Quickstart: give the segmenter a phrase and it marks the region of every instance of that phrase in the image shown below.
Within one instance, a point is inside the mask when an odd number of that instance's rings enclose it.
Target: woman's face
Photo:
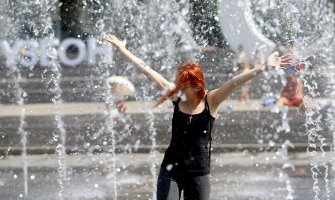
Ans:
[[[197,86],[191,85],[192,84],[188,84],[186,85],[181,87],[180,92],[181,90],[182,95],[184,95],[186,101],[187,100],[193,99],[197,98],[197,92],[199,91]]]
[[[200,86],[192,85],[191,83],[187,83],[187,84],[183,86],[180,88],[180,92],[186,96],[186,99],[193,99],[193,98],[197,97],[197,92],[201,89]],[[180,77],[179,73],[177,71],[176,75],[175,84],[177,85],[179,81]]]

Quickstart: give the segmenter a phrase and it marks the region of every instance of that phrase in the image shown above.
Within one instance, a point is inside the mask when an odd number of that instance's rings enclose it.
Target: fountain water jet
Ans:
[[[97,37],[100,46],[103,42],[102,38],[106,33],[111,32],[128,39],[128,47],[143,59],[149,65],[158,71],[165,73],[171,81],[174,77],[174,68],[180,64],[179,55],[180,51],[175,44],[179,39],[188,49],[196,49],[196,44],[193,38],[191,29],[187,21],[190,3],[183,1],[164,2],[154,1],[131,1],[123,2],[85,1],[84,12],[85,18],[84,22],[86,35]],[[64,120],[61,107],[65,102],[63,101],[61,84],[63,79],[62,68],[55,62],[56,58],[49,55],[56,64],[53,70],[45,69],[45,76],[52,72],[50,79],[50,84],[55,84],[50,92],[55,95],[53,99],[54,114],[58,135],[54,138],[57,145],[56,151],[59,157],[58,169],[60,190],[59,199],[66,198],[66,182],[69,177],[66,173],[66,153],[65,144],[67,129],[67,125]],[[110,63],[103,59],[98,61],[85,81],[90,83],[88,89],[98,91],[110,75],[126,75],[135,82],[138,89],[133,100],[140,101],[149,101],[157,99],[161,94],[154,92],[154,85],[148,85],[139,74],[132,75],[128,73],[131,68],[128,64],[120,65],[115,61],[120,55],[114,51],[114,62]],[[24,3],[12,4],[7,1],[0,10],[9,5],[14,5],[19,17],[12,23],[8,23],[14,28],[3,31],[9,37],[13,37],[11,44],[18,38],[15,34],[20,26],[20,22],[24,21],[22,15],[29,13],[37,13],[42,15],[42,20],[38,17],[29,17],[34,22],[29,22],[35,37],[46,37],[54,40],[54,35],[50,32],[50,17],[46,14],[55,8],[53,1],[35,1],[40,2],[39,6],[34,5],[36,9]],[[97,144],[97,149],[93,144],[89,149],[90,153],[94,154],[94,150],[99,149],[100,141],[108,137],[112,143],[110,151],[112,158],[113,196],[116,200],[123,188],[118,188],[116,183],[117,173],[116,158],[117,144],[121,143],[124,138],[131,135],[131,132],[126,136],[112,132],[110,136],[104,127],[109,123],[115,121],[108,112],[104,116],[102,125],[95,129],[94,124],[88,125],[93,128],[94,132],[91,136],[89,131],[82,133],[92,137]],[[330,34],[332,30],[324,30],[323,40],[316,40],[312,32],[309,36],[297,38],[296,51],[304,56],[317,55],[320,51],[326,63],[331,62],[332,52],[328,49],[320,48],[329,44],[333,45]],[[150,119],[141,124],[134,124],[134,130],[138,127],[143,128],[145,124],[150,127],[147,135],[150,142],[150,178],[154,179],[150,181],[150,188],[155,187],[156,165],[153,160],[157,159],[156,151],[157,147],[158,127],[154,122],[159,118],[153,117],[156,113],[146,113]],[[327,142],[318,132],[318,123],[306,124],[311,140],[311,147],[315,144],[312,140],[319,142],[321,150]],[[108,88],[103,88],[97,98],[110,108],[113,96],[108,92]],[[317,84],[307,79],[319,75],[310,75],[302,74],[302,77],[306,77],[306,87],[317,98],[318,94],[313,89],[317,89]],[[270,85],[272,77],[282,84],[282,78],[278,71],[273,74],[265,74],[266,83]],[[281,129],[287,127],[287,120],[286,113],[282,112],[282,119],[271,127]],[[320,114],[318,108],[312,112],[308,111],[306,117],[310,121],[318,118]],[[135,150],[145,138],[139,138],[134,142],[126,144],[127,148],[133,145]],[[20,132],[24,132],[26,118],[20,117],[20,128]],[[20,97],[26,95],[20,95],[19,86],[21,81],[13,78],[17,86],[13,87]],[[264,86],[261,90],[270,93],[274,93],[275,88]],[[316,48],[305,48],[311,39]],[[291,192],[289,179],[287,179],[287,191]],[[326,174],[329,172],[327,163],[320,165],[325,167]],[[109,155],[100,154],[102,162]],[[319,27],[328,26],[329,21],[319,25]],[[151,191],[146,196],[154,196],[155,191]],[[328,183],[329,176],[325,175],[324,180]],[[43,8],[47,8],[45,12],[37,12]],[[20,8],[28,8],[24,12],[20,12]],[[330,16],[322,16],[326,19],[334,19]],[[5,18],[10,18],[16,14],[12,13]],[[94,75],[96,77],[95,81],[89,82]],[[286,12],[291,16],[297,12]],[[131,124],[135,121],[124,119]],[[298,21],[293,15],[292,21]],[[265,23],[259,23],[261,29]],[[215,72],[220,68],[211,69]],[[256,14],[255,20],[260,19]],[[328,194],[330,189],[326,186]],[[312,6],[312,1],[307,1]],[[25,114],[23,109],[21,115]],[[318,182],[314,188],[317,189]],[[312,127],[316,128],[312,132]],[[292,3],[287,1],[288,5]]]

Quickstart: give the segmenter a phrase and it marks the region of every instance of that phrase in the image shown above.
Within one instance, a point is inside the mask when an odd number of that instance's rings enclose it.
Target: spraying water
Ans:
[[[299,78],[303,80],[305,88],[307,88],[309,94],[312,98],[316,98],[320,95],[317,91],[318,85],[314,79],[318,77],[323,76],[323,72],[329,68],[334,62],[334,26],[333,26],[335,18],[333,11],[333,6],[330,2],[324,1],[259,1],[254,3],[254,8],[255,20],[263,30],[263,33],[276,42],[294,41],[296,54],[305,58],[318,57],[313,63],[306,61],[307,69],[305,72],[301,73]],[[312,176],[314,180],[314,184],[313,188],[314,194],[314,199],[320,199],[319,177],[322,172],[319,170],[324,170],[324,176],[326,191],[325,197],[329,200],[329,182],[328,178],[329,168],[327,163],[323,163],[319,164],[316,160],[316,154],[319,148],[324,158],[325,154],[325,137],[322,135],[320,107],[316,106],[310,109],[307,109],[305,113],[306,119],[305,127],[309,145],[308,151],[310,155]],[[324,45],[328,48],[320,48],[320,45]],[[310,101],[305,96],[305,102]]]
[[[188,20],[193,5],[187,1],[119,1],[92,1],[88,0],[82,2],[84,10],[82,14],[85,18],[81,24],[83,34],[79,38],[84,40],[92,36],[97,39],[98,46],[96,54],[106,50],[103,43],[103,38],[105,34],[110,32],[127,39],[129,49],[144,60],[146,64],[165,75],[169,80],[173,80],[176,67],[185,59],[196,61],[199,55],[190,53],[186,58],[181,58],[180,52],[185,49],[187,53],[198,48],[193,35],[192,28]],[[275,42],[283,42],[294,39],[296,53],[304,58],[318,58],[312,63],[308,64],[306,73],[301,73],[300,77],[304,82],[309,94],[314,98],[319,98],[319,85],[313,79],[322,75],[334,61],[334,26],[333,6],[325,1],[275,1],[252,1],[251,7],[255,21],[265,36]],[[49,0],[29,2],[11,2],[7,0],[0,6],[1,14],[0,24],[7,24],[0,33],[1,38],[6,38],[10,44],[23,37],[30,34],[33,38],[55,40],[55,36],[50,15],[61,6],[58,1]],[[111,62],[112,56],[99,59],[87,79],[87,85],[94,90],[102,89],[96,100],[104,102],[109,110],[115,96],[105,88],[105,79],[113,75],[127,75],[131,81],[136,82],[137,90],[133,100],[140,101],[152,101],[163,94],[155,92],[155,86],[144,81],[142,76],[129,71],[134,69],[128,63],[119,61],[120,55],[114,51],[113,62]],[[60,190],[58,195],[59,199],[63,199],[67,177],[66,170],[66,132],[62,107],[64,103],[61,84],[62,78],[62,68],[57,61],[55,50],[52,45],[47,49],[51,52],[47,55],[52,64],[51,68],[45,69],[42,75],[44,79],[48,79],[52,88],[49,92],[54,95],[52,101],[54,108],[54,117],[57,129],[54,141],[58,158],[58,182]],[[329,164],[327,160],[319,164],[315,159],[317,149],[325,156],[325,147],[329,141],[325,141],[321,131],[320,106],[306,111],[306,130],[304,134],[308,135],[309,148],[314,184],[313,189],[316,199],[320,198],[319,178],[321,173],[319,169],[324,170],[326,187],[326,197],[330,200],[329,171]],[[107,124],[116,123],[110,112],[106,112],[103,125],[94,131],[93,138],[97,141],[104,141],[107,135],[111,144],[110,152],[112,157],[113,198],[118,199],[116,156],[117,142],[130,135],[122,136],[113,131],[108,133],[105,128]],[[151,187],[155,188],[157,151],[157,129],[154,114],[149,112],[148,116],[150,148],[150,167]],[[20,117],[20,122],[18,131],[22,139],[22,154],[24,177],[24,193],[28,195],[28,177],[26,148],[27,138],[25,110],[21,108]],[[12,81],[12,87],[16,97],[15,103],[23,106],[26,96],[20,85],[22,78],[20,71],[20,65],[13,65],[7,75]],[[260,89],[267,95],[275,98],[279,96],[270,85],[274,80],[283,85],[285,84],[284,74],[279,70],[264,72],[264,83]],[[271,105],[272,112],[281,114],[281,120],[273,122],[271,126],[276,129],[276,134],[291,131],[289,124],[288,110]],[[289,178],[283,173],[288,193],[287,199],[292,199],[294,195]],[[135,152],[143,139],[139,138],[134,142]],[[220,70],[219,66],[209,70],[215,72]],[[327,111],[332,117],[333,105]],[[139,129],[141,125],[135,124],[133,129]],[[152,199],[155,199],[155,189],[152,194]],[[135,122],[131,120],[125,120],[130,124]],[[332,122],[329,129],[334,130]],[[33,62],[28,58],[25,63]]]
[[[49,39],[54,39],[54,35],[51,18],[51,14],[55,9],[55,1],[48,1],[22,2],[9,3],[9,1],[4,4],[7,8],[7,14],[6,19],[11,21],[7,32],[5,30],[6,38],[11,42],[20,39],[31,39],[44,37],[45,41]],[[61,106],[63,102],[61,97],[62,91],[60,87],[60,78],[61,80],[60,66],[56,61],[54,53],[51,50],[51,53],[47,55],[53,65],[50,70],[51,72],[49,83],[53,83],[54,87],[51,91],[55,94],[52,100],[54,107],[55,118],[59,134],[59,142],[56,148],[59,158],[59,185],[60,187],[59,198],[62,199],[62,191],[64,188],[64,182],[66,179],[66,152],[65,148],[66,132],[64,128],[64,123],[62,119],[62,110]],[[20,69],[23,65],[33,69],[36,57],[28,52],[30,51],[24,48],[35,48],[35,42],[27,43],[26,46],[23,45],[20,50],[22,54],[21,58],[13,57],[11,58],[13,59],[6,62],[15,63],[11,68],[17,69],[19,79],[15,80],[14,81],[18,88],[21,81]],[[23,128],[25,122],[24,113],[24,108],[22,111],[20,119],[21,123],[20,127],[22,138],[23,147],[22,151],[24,164],[25,196],[28,192],[27,185],[27,172],[26,149],[27,136]],[[18,90],[17,95],[22,96],[22,91]],[[21,99],[18,104],[23,105],[23,99]],[[25,20],[27,19],[33,19],[31,20]]]

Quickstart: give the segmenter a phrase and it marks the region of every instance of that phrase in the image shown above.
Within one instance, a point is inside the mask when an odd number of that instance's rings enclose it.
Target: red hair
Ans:
[[[154,107],[156,107],[164,102],[184,86],[189,84],[193,86],[197,86],[198,85],[202,88],[197,92],[197,96],[201,99],[203,99],[205,95],[205,79],[204,74],[199,64],[194,62],[189,61],[185,63],[178,69],[179,77],[179,79],[176,85],[176,87],[169,91],[162,97],[160,98]]]

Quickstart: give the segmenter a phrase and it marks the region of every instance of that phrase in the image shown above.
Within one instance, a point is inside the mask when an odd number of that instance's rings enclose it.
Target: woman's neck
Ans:
[[[199,103],[203,100],[201,99],[200,99],[196,97],[192,99],[187,99],[186,103],[194,108],[195,107],[199,105]]]

